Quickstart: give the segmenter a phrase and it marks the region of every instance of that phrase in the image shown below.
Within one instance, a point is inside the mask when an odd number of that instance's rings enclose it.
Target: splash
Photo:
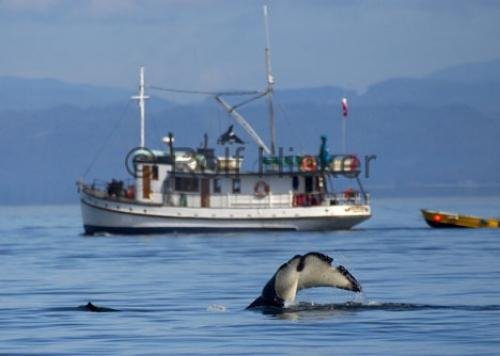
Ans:
[[[223,305],[212,304],[207,307],[207,311],[210,312],[226,312],[227,308]]]

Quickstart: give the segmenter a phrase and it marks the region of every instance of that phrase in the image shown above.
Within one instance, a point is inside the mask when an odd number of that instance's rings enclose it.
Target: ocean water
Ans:
[[[83,236],[78,206],[0,207],[0,353],[39,354],[250,354],[343,354],[356,355],[391,354],[487,355],[500,353],[500,230],[437,230],[428,228],[420,217],[419,209],[424,207],[450,210],[487,216],[500,216],[500,197],[470,198],[373,199],[373,219],[350,231],[311,233],[246,233],[137,236]],[[334,263],[344,265],[362,284],[365,292],[358,294],[327,288],[310,289],[298,294],[298,304],[283,313],[273,314],[245,310],[277,268],[295,254],[303,254],[310,251],[320,251],[334,257]],[[114,308],[117,312],[91,313],[77,307],[89,301],[99,306]]]

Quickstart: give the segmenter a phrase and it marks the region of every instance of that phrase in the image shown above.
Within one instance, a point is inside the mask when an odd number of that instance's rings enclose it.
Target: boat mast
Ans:
[[[249,123],[244,119],[242,115],[238,113],[235,109],[235,107],[231,107],[220,95],[216,95],[215,100],[221,104],[224,108],[239,125],[248,133],[257,144],[260,147],[268,154],[271,152],[267,146],[260,137],[255,131]],[[261,95],[256,98],[261,96]]]
[[[264,21],[266,38],[265,59],[266,63],[267,89],[267,94],[269,117],[270,123],[271,145],[271,154],[275,155],[276,138],[275,127],[275,118],[272,97],[274,78],[272,74],[271,61],[270,38],[269,34],[268,17],[267,5],[263,5],[264,17]]]
[[[144,66],[140,66],[140,76],[139,95],[131,97],[132,99],[137,100],[139,105],[140,111],[140,147],[145,147],[145,99],[149,99],[149,96],[145,96],[145,89],[144,70]]]

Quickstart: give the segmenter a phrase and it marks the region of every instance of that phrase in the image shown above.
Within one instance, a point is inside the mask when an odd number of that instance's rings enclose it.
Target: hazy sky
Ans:
[[[261,88],[264,84],[264,35],[262,11],[264,0],[0,0],[0,75],[55,78],[72,82],[124,87],[135,86],[139,64],[145,64],[148,83],[172,87],[210,90],[228,88]],[[273,67],[278,86],[282,88],[336,85],[362,90],[371,83],[393,77],[419,77],[441,68],[456,64],[500,58],[500,1],[476,0],[432,0],[426,1],[378,0],[269,0]]]

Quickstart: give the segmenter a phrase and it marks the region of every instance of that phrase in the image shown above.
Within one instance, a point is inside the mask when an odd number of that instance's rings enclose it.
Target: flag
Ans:
[[[343,97],[341,101],[342,113],[345,118],[347,118],[348,114],[348,105],[347,98]]]

